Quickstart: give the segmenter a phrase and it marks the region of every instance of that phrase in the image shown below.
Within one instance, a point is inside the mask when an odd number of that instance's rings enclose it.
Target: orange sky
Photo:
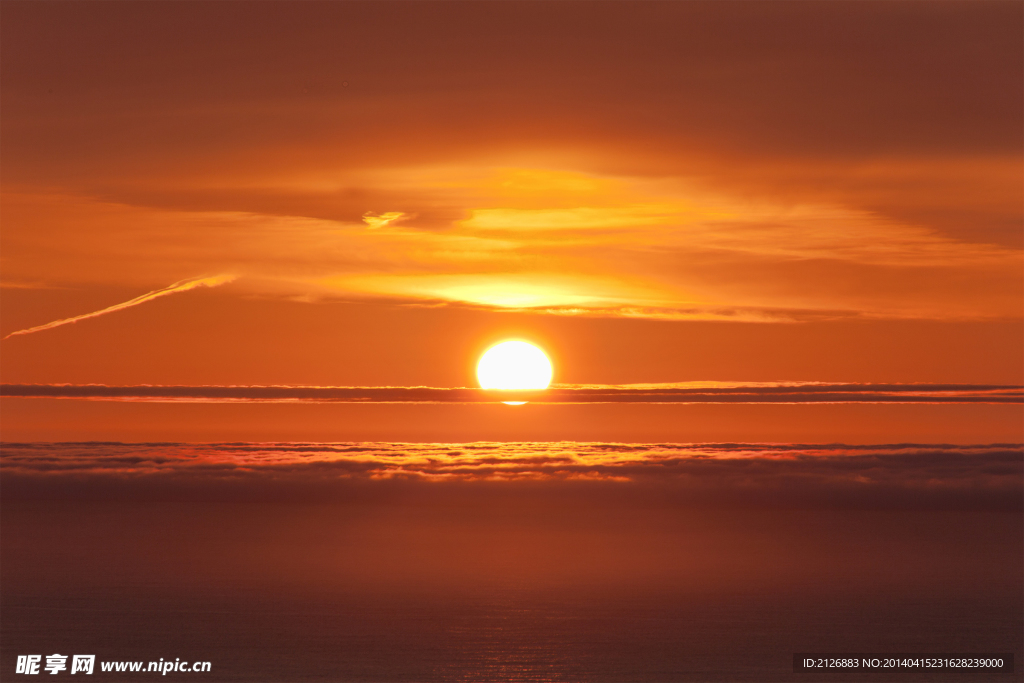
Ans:
[[[12,0],[2,7],[2,335],[101,310],[197,277],[217,279],[98,317],[4,340],[1,378],[7,383],[411,385],[468,386],[481,350],[509,335],[535,340],[553,355],[557,382],[776,381],[1021,383],[1024,378],[1022,315],[1022,9],[1019,3],[357,3],[31,3]],[[1011,406],[881,408],[866,429],[864,407],[820,409],[719,406],[695,420],[682,407],[530,407],[533,418],[472,408],[187,408],[88,405],[39,399],[4,399],[4,438],[250,438],[388,439],[552,438],[611,439],[1022,440],[1020,410]]]

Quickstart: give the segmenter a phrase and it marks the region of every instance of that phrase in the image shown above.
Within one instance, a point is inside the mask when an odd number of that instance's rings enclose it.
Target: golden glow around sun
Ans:
[[[505,341],[490,347],[480,358],[477,368],[477,378],[482,389],[514,390],[546,389],[552,380],[552,365],[542,350],[533,344],[521,341]]]

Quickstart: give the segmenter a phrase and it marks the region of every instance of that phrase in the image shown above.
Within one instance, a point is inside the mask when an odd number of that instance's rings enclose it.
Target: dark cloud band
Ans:
[[[1024,404],[1024,387],[1017,385],[915,384],[718,384],[706,386],[696,383],[671,385],[559,385],[543,391],[498,391],[469,388],[397,387],[243,386],[126,386],[54,384],[44,385],[0,385],[0,396],[5,397],[167,402],[267,402],[396,403],[491,403],[513,400],[552,404],[615,403],[663,404],[730,403],[972,403]]]

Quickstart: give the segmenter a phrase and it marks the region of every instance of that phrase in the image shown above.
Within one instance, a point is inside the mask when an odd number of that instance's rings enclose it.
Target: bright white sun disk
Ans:
[[[493,346],[484,353],[477,366],[477,378],[482,389],[515,390],[538,390],[548,388],[553,375],[551,363],[542,350],[532,344],[521,341],[506,341]]]

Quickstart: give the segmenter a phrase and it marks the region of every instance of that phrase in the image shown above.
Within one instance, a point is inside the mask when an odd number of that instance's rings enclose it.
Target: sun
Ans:
[[[553,371],[550,361],[543,351],[535,345],[522,341],[505,341],[490,347],[481,357],[477,366],[477,376],[480,387],[484,389],[515,390],[546,389],[551,382]]]

